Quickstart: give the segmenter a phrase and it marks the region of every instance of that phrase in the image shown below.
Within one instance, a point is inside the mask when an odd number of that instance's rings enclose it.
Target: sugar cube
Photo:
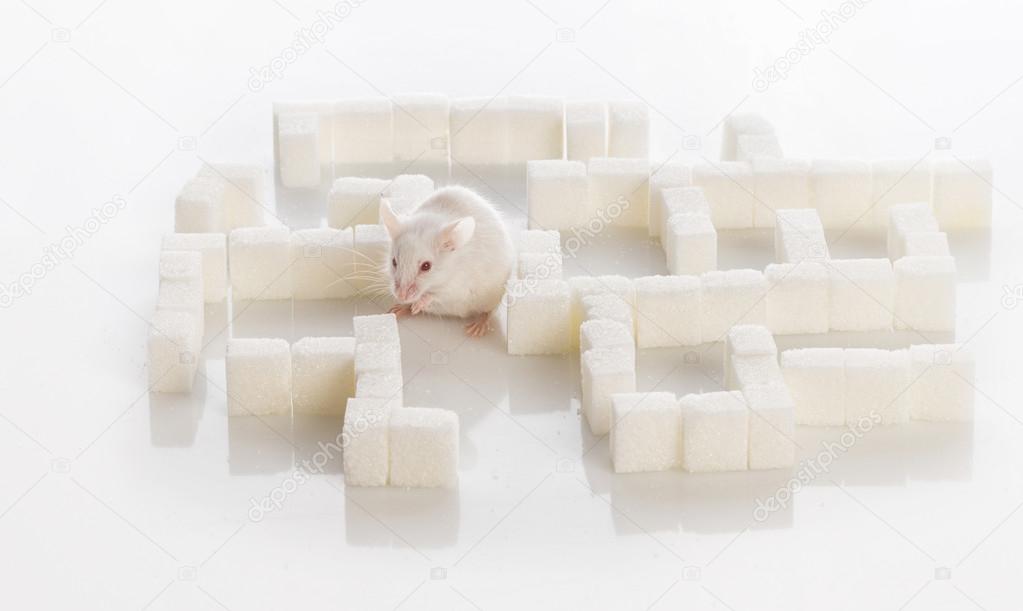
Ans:
[[[293,408],[296,413],[309,413],[343,415],[348,399],[355,394],[355,339],[351,337],[305,337],[291,345],[293,397]]]
[[[175,202],[175,233],[225,233],[227,219],[224,202],[225,186],[223,182],[207,176],[196,176],[187,182],[177,196]]]
[[[630,393],[636,391],[636,380],[634,354],[624,349],[598,349],[587,350],[581,357],[582,375],[582,409],[593,435],[604,435],[609,432],[611,421],[611,396],[617,393]]]
[[[147,348],[149,389],[154,392],[168,393],[175,392],[189,392],[192,387],[201,348],[201,337],[198,332],[199,324],[193,312],[157,309],[152,319]]]
[[[321,176],[321,167],[319,153],[319,117],[313,113],[286,113],[278,116],[277,141],[279,177],[284,188],[313,188],[319,185]]]
[[[393,102],[394,159],[401,162],[421,162],[444,165],[448,165],[448,147],[450,102],[446,95],[431,93],[410,93],[394,95]]]
[[[737,324],[766,324],[766,281],[762,272],[748,269],[707,272],[701,275],[701,339],[705,342],[722,341],[729,328]]]
[[[517,278],[533,278],[538,280],[561,279],[563,274],[563,259],[560,253],[549,252],[547,253],[523,253],[519,255],[518,262]]]
[[[933,232],[938,232],[939,228],[937,220],[928,204],[919,202],[894,205],[889,209],[889,221],[887,227],[887,243],[888,255],[893,261],[905,256],[905,243],[908,235],[912,233]]]
[[[946,233],[934,231],[926,231],[922,232],[910,232],[905,235],[904,244],[904,256],[950,256],[951,254]]]
[[[878,160],[871,163],[872,179],[872,198],[873,210],[871,214],[871,224],[882,230],[887,227],[889,219],[889,210],[893,205],[916,202],[930,202],[930,166],[926,159],[899,159],[897,160]]]
[[[218,163],[204,166],[199,175],[224,182],[224,209],[226,228],[231,230],[243,227],[258,227],[266,224],[264,212],[272,207],[269,190],[269,180],[266,170],[258,164],[230,163]]]
[[[888,259],[833,259],[824,263],[829,271],[829,318],[831,331],[859,331],[892,329],[895,289],[895,278],[891,263]]]
[[[815,209],[781,209],[776,211],[776,222],[774,234],[775,260],[779,263],[820,262],[830,257],[825,234],[820,217]]]
[[[479,165],[499,165],[509,163],[509,121],[508,102],[506,98],[456,98],[451,101],[450,114],[450,139],[452,163],[474,166]]]
[[[737,136],[736,155],[736,160],[741,161],[752,161],[759,158],[783,158],[783,153],[780,144],[776,135],[772,134],[740,134]]]
[[[690,394],[682,397],[679,402],[681,415],[682,445],[682,467],[688,472],[703,472],[746,470],[748,466],[748,407],[740,391],[726,391],[697,394]]]
[[[390,313],[385,314],[356,316],[352,318],[355,338],[358,343],[376,342],[391,343],[399,343],[400,339],[396,316]]]
[[[795,422],[800,425],[821,426],[839,426],[845,423],[844,389],[846,388],[845,375],[845,359],[844,350],[840,348],[807,348],[782,351],[780,357],[780,364],[783,377],[795,405]]]
[[[391,342],[366,342],[356,344],[354,370],[356,375],[360,376],[367,373],[392,373],[401,374],[401,355],[400,344]]]
[[[674,394],[667,392],[650,392],[646,393],[629,393],[612,395],[612,424],[610,430],[609,445],[615,473],[661,471],[681,466],[682,445],[681,432],[681,415],[678,402]]]
[[[782,384],[747,387],[743,391],[743,396],[749,407],[749,435],[748,464],[750,469],[775,469],[793,466],[795,459],[795,411],[794,402],[787,388]]]
[[[701,288],[698,276],[651,276],[635,279],[636,343],[641,348],[684,346],[701,344]]]
[[[333,128],[334,102],[325,100],[290,100],[273,102],[273,114],[276,127],[275,132],[278,139],[276,143],[278,154],[278,163],[281,159],[281,144],[280,135],[282,119],[286,117],[299,115],[316,117],[318,125],[317,143],[319,163],[321,167],[329,171],[333,161]]]
[[[231,232],[229,239],[229,259],[232,290],[232,300],[261,300],[288,299],[292,297],[291,266],[291,238],[287,228],[279,227],[239,228]]]
[[[571,337],[575,332],[571,324],[571,294],[567,283],[560,280],[527,280],[510,280],[506,296],[508,353],[516,355],[555,354],[567,353],[573,342]]]
[[[387,183],[380,195],[382,199],[386,198],[396,213],[405,214],[413,212],[416,207],[433,193],[435,189],[434,181],[429,176],[418,174],[403,174],[395,177]]]
[[[937,159],[931,165],[932,183],[932,202],[935,214],[941,227],[946,230],[957,228],[986,228],[991,226],[993,179],[992,167],[990,161],[983,159],[962,159]]]
[[[327,210],[328,227],[339,228],[353,226],[357,224],[374,224],[379,222],[379,211],[381,194],[388,185],[388,181],[375,178],[343,177],[335,180],[328,195]]]
[[[759,157],[752,160],[752,169],[756,201],[754,209],[754,227],[775,227],[775,212],[780,209],[811,208],[809,188],[810,161],[806,160],[763,157]]]
[[[386,98],[341,100],[335,103],[333,111],[333,155],[335,167],[351,164],[382,163],[390,163],[393,159],[393,113],[392,102]]]
[[[606,223],[630,227],[648,227],[649,191],[649,166],[646,159],[628,158],[592,158],[588,165],[588,189],[589,213],[595,215]]]
[[[744,390],[751,387],[783,383],[783,379],[776,355],[734,355],[729,356],[726,374],[726,390]]]
[[[740,229],[753,227],[753,212],[756,201],[754,195],[754,184],[752,168],[748,162],[724,161],[714,164],[699,164],[693,167],[693,186],[702,187],[710,204],[713,223],[717,229]]]
[[[607,108],[605,103],[601,101],[570,101],[565,103],[566,150],[567,159],[588,162],[592,157],[607,157]]]
[[[390,459],[389,454],[389,422],[393,407],[391,403],[385,399],[356,397],[348,400],[344,418],[342,437],[344,443],[343,460],[346,486],[385,486],[388,481]]]
[[[353,244],[353,228],[342,229],[322,228],[298,230],[291,233],[293,298],[298,299],[340,299],[352,297],[357,292],[351,283],[354,272]]]
[[[695,216],[705,216],[710,218],[711,214],[710,205],[702,188],[688,186],[690,187],[677,187],[660,189],[659,197],[651,199],[651,215],[659,216],[660,224],[657,234],[662,236],[662,245],[667,239],[663,237],[666,233],[668,218],[680,214]],[[656,208],[654,204],[656,200],[660,209]]]
[[[398,487],[432,487],[453,488],[457,486],[459,450],[459,421],[456,412],[433,408],[404,407],[391,409],[389,425],[390,485]]]
[[[163,236],[161,249],[165,252],[181,251],[196,252],[200,254],[203,283],[204,300],[208,303],[219,303],[225,299],[227,292],[227,240],[225,235],[212,233],[174,233]]]
[[[583,320],[583,299],[589,295],[606,294],[613,294],[634,305],[634,292],[632,280],[623,276],[610,275],[602,276],[576,276],[568,279],[568,283],[571,293],[571,327],[573,336]]]
[[[261,415],[290,414],[292,407],[292,371],[291,350],[286,340],[273,338],[236,338],[228,340],[226,351],[226,393],[228,397],[229,415]]]
[[[610,101],[608,105],[608,157],[648,159],[649,155],[649,112],[646,104],[638,101]]]
[[[521,231],[516,235],[516,249],[518,253],[560,253],[561,249],[560,234],[557,230],[550,230],[530,229]]]
[[[740,135],[757,134],[774,134],[775,130],[772,124],[761,115],[754,113],[735,113],[726,117],[723,123],[721,154],[721,161],[734,161],[738,159],[738,139]]]
[[[520,164],[532,160],[564,159],[564,141],[565,113],[564,102],[560,97],[513,95],[508,98],[509,157],[511,163]]]
[[[857,160],[813,159],[810,171],[810,190],[812,206],[817,209],[824,227],[828,229],[847,230],[855,225],[860,229],[868,229],[875,226],[871,217],[872,193],[871,167],[869,162]]]
[[[587,296],[582,299],[583,315],[583,320],[613,320],[622,324],[630,329],[634,328],[633,308],[632,303],[612,294],[599,294]]]
[[[160,253],[159,266],[159,285],[157,299],[157,309],[191,312],[197,324],[197,333],[201,339],[204,332],[204,293],[201,254],[193,251],[169,251]]]
[[[905,423],[909,417],[909,392],[911,383],[908,350],[889,350],[853,348],[845,350],[845,400],[846,424],[854,424],[865,418],[881,424]]]
[[[585,321],[580,325],[580,352],[583,353],[592,349],[600,348],[611,349],[621,349],[634,352],[636,344],[631,329],[623,323],[609,319],[594,319]]]
[[[709,217],[701,214],[682,214],[669,216],[664,237],[663,235],[668,271],[675,275],[699,274],[717,269],[717,232]]]
[[[975,394],[974,386],[975,364],[972,354],[953,344],[912,345],[909,350],[911,364],[910,415],[913,420],[942,421],[970,421],[973,417]]]
[[[954,331],[956,319],[956,269],[955,260],[952,256],[922,257],[913,256],[902,258],[894,262],[895,290],[894,320],[896,329],[930,330],[935,331]]]
[[[828,270],[823,264],[805,261],[801,263],[770,264],[765,269],[765,276],[767,284],[767,326],[775,335],[828,333],[829,329],[829,286],[830,282]]]
[[[663,225],[666,218],[665,211],[665,190],[692,187],[692,165],[680,162],[667,162],[656,167],[652,167],[649,182],[649,190],[650,204],[648,232],[650,236],[661,236]]]
[[[585,164],[578,161],[552,160],[527,161],[526,192],[529,225],[530,229],[567,229],[585,222],[588,208],[588,178]]]
[[[390,250],[390,237],[383,225],[373,224],[366,225],[355,225],[354,230],[354,261],[355,275],[351,284],[357,288],[361,293],[369,291],[374,284],[387,278],[386,266]]]
[[[355,396],[361,398],[372,398],[385,400],[394,407],[399,407],[403,405],[403,381],[400,373],[393,371],[389,372],[373,372],[365,373],[356,376],[355,391]]]
[[[731,362],[733,356],[743,357],[756,356],[769,356],[773,357],[777,355],[777,348],[772,334],[768,327],[761,325],[750,325],[745,324],[732,326],[725,335],[723,370],[725,374],[726,385],[731,378]]]

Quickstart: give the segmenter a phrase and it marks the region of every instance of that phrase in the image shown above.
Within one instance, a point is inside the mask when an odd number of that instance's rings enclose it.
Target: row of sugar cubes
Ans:
[[[442,94],[400,94],[388,99],[345,100],[334,102],[282,102],[274,105],[276,156],[281,183],[287,187],[314,187],[334,169],[349,165],[399,163],[446,169],[451,164],[476,166],[517,164],[539,159],[589,159],[593,157],[648,157],[649,121],[647,106],[638,102],[566,101],[557,97],[517,95],[488,98],[449,98]]]

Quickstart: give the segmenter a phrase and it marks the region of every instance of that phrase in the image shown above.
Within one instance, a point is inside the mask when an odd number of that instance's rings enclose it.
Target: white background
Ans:
[[[259,93],[248,89],[249,71],[278,57],[330,2],[263,0],[233,3],[26,0],[0,6],[0,280],[8,287],[95,209],[119,195],[129,204],[0,315],[0,605],[6,608],[219,609],[342,607],[356,609],[691,608],[1012,609],[1023,599],[1023,427],[1020,403],[1020,307],[1002,297],[1020,285],[1022,61],[1017,2],[868,2],[765,92],[752,91],[753,68],[773,63],[839,3],[802,0],[707,3],[608,1],[410,2],[367,0]],[[249,504],[285,484],[292,467],[337,433],[337,420],[227,419],[223,388],[224,308],[209,308],[203,374],[190,398],[146,394],[145,341],[154,304],[159,236],[172,228],[174,194],[203,161],[272,161],[270,103],[275,99],[373,96],[419,90],[461,95],[539,93],[578,98],[639,98],[651,105],[654,157],[663,159],[679,150],[685,134],[700,137],[700,150],[681,151],[680,158],[717,157],[721,117],[736,108],[763,112],[776,124],[787,155],[922,158],[945,136],[958,157],[990,157],[995,167],[995,205],[991,240],[952,238],[962,277],[956,338],[977,354],[977,416],[973,426],[909,426],[871,432],[761,524],[752,510],[794,476],[790,472],[612,475],[605,440],[593,439],[578,418],[578,358],[508,358],[500,333],[464,343],[456,321],[416,320],[402,330],[407,404],[452,408],[461,415],[461,483],[458,492],[346,489],[337,459],[286,497],[280,509],[253,522]],[[254,307],[232,325],[234,335],[347,334],[355,306],[347,303]],[[708,348],[699,366],[683,365],[684,350],[645,351],[639,355],[640,389],[716,390],[718,348]],[[635,234],[611,236],[568,264],[568,273],[663,273],[658,247]],[[768,234],[724,238],[721,267],[763,266],[771,257]],[[899,335],[790,338],[780,345],[901,345],[918,339]],[[523,223],[522,179],[498,190],[477,183],[519,226]],[[799,429],[799,458],[812,460],[840,431]],[[832,255],[884,256],[881,240],[833,243]],[[575,42],[554,42],[558,28],[571,28]]]

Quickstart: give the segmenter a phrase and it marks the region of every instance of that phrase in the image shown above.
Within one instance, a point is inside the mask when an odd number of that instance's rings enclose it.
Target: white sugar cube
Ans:
[[[298,230],[291,233],[291,248],[293,261],[291,273],[294,299],[342,299],[351,297],[357,293],[353,283],[354,267],[354,250],[353,229],[349,227],[344,229],[321,228]]]
[[[356,397],[348,400],[344,418],[342,437],[344,443],[343,460],[346,486],[386,486],[388,481],[390,459],[389,454],[389,422],[393,405],[385,399]]]
[[[905,243],[908,235],[913,233],[938,232],[939,226],[930,206],[926,203],[919,202],[894,205],[890,208],[887,229],[887,243],[888,255],[893,261],[905,256]]]
[[[366,342],[356,344],[354,368],[356,376],[371,373],[385,374],[394,373],[401,375],[401,352],[399,343],[387,342]]]
[[[665,208],[665,191],[669,189],[676,189],[692,186],[692,165],[680,162],[668,162],[657,166],[651,166],[651,173],[649,181],[649,187],[650,207],[648,223],[648,232],[650,236],[660,236],[666,219]]]
[[[632,280],[623,276],[610,275],[602,276],[576,276],[568,279],[568,283],[571,293],[571,326],[573,338],[573,343],[577,339],[576,332],[583,319],[583,299],[589,295],[608,294],[616,295],[629,303],[634,303],[634,292]]]
[[[293,401],[294,413],[307,413],[343,415],[348,399],[355,394],[355,339],[351,337],[305,337],[291,345]]]
[[[631,329],[623,323],[609,319],[595,319],[584,321],[580,327],[580,354],[595,348],[613,349],[620,349],[634,352],[636,344]]]
[[[585,223],[588,209],[588,183],[586,165],[578,161],[551,160],[527,161],[526,184],[526,193],[529,227],[533,229],[539,228],[548,230],[565,229]]]
[[[604,435],[609,432],[611,423],[611,399],[613,394],[636,392],[636,380],[634,354],[624,349],[591,349],[581,355],[582,379],[582,409],[593,435]]]
[[[641,348],[683,346],[701,344],[701,287],[699,278],[695,276],[677,276],[652,276],[635,279],[636,343]]]
[[[932,179],[932,201],[934,212],[942,229],[947,230],[958,228],[986,228],[991,226],[993,175],[990,161],[981,159],[953,159],[937,159],[931,165]]]
[[[564,102],[560,97],[513,95],[508,97],[509,159],[510,163],[525,163],[531,160],[564,159],[564,141],[565,113]]]
[[[774,234],[775,256],[776,263],[820,262],[830,257],[826,239],[821,220],[815,209],[781,209],[776,211],[776,222]]]
[[[434,181],[429,176],[418,174],[402,174],[388,181],[380,195],[381,199],[387,199],[396,213],[405,214],[413,212],[415,208],[432,194],[435,189]]]
[[[756,201],[754,209],[754,227],[775,227],[775,211],[783,209],[811,208],[809,176],[811,163],[807,160],[769,158],[761,157],[752,160],[752,168]]]
[[[272,208],[268,173],[262,166],[255,164],[233,163],[217,163],[201,168],[199,175],[224,182],[224,208],[226,228],[230,230],[245,227],[256,227],[265,225],[265,211]]]
[[[390,163],[393,159],[393,113],[392,102],[384,97],[377,99],[362,99],[342,100],[335,103],[333,111],[333,153],[335,167],[351,164],[380,163]]]
[[[583,320],[611,320],[621,323],[630,329],[634,328],[633,308],[631,303],[614,294],[600,294],[587,296],[582,299]]]
[[[343,228],[360,224],[374,224],[379,222],[379,211],[381,195],[388,185],[388,181],[375,178],[343,177],[335,180],[328,195],[327,208],[327,221],[329,227],[338,228]]]
[[[626,227],[648,227],[649,191],[649,165],[646,159],[628,158],[593,158],[588,163],[588,214],[596,216],[604,222]]]
[[[150,390],[154,392],[187,392],[191,390],[195,376],[202,339],[198,332],[199,324],[193,312],[158,309],[153,317],[149,333],[147,350],[148,366],[148,381]]]
[[[456,412],[433,408],[403,407],[391,409],[389,425],[390,485],[397,487],[432,487],[453,488],[457,486],[459,450],[459,421]]]
[[[175,233],[224,233],[227,226],[226,210],[224,205],[225,191],[224,182],[207,176],[196,176],[188,181],[182,188],[175,200]]]
[[[610,101],[608,105],[608,157],[648,159],[649,155],[649,113],[647,105],[643,102],[635,101]]]
[[[391,343],[399,343],[400,339],[396,316],[390,313],[386,314],[355,316],[353,320],[354,335],[358,343],[376,342]]]
[[[227,292],[227,240],[225,235],[210,233],[174,233],[163,236],[161,249],[165,252],[183,251],[200,253],[202,270],[204,299],[208,303],[219,303],[225,299]]]
[[[795,461],[795,409],[793,400],[784,384],[749,387],[743,390],[743,395],[749,407],[749,437],[748,464],[750,469],[773,469],[791,467]]]
[[[777,357],[777,348],[772,334],[768,327],[761,325],[748,325],[744,324],[731,327],[726,334],[724,345],[723,371],[727,386],[733,389],[731,367],[732,357],[739,357],[764,356]]]
[[[354,230],[354,245],[355,249],[354,258],[355,277],[352,283],[360,292],[368,291],[373,284],[384,280],[388,277],[386,267],[391,244],[389,235],[383,225],[373,224],[366,225],[355,225]]]
[[[941,421],[968,421],[973,419],[975,392],[973,385],[975,369],[973,355],[956,345],[927,344],[910,346],[909,351],[911,366],[910,378],[913,382],[910,392],[910,415],[913,420]]]
[[[561,253],[560,233],[556,230],[547,230],[531,229],[520,231],[516,236],[516,249],[518,253]]]
[[[840,348],[808,348],[804,349],[785,350],[780,356],[780,364],[785,383],[795,404],[795,422],[802,425],[819,426],[839,426],[845,423],[845,411],[844,394],[846,386],[845,379],[845,361],[844,350]]]
[[[682,466],[687,472],[703,472],[746,470],[748,466],[748,407],[741,393],[734,391],[685,395],[679,400],[682,428]]]
[[[566,159],[588,162],[592,157],[607,157],[607,108],[605,103],[601,101],[570,101],[565,103]]]
[[[905,235],[904,244],[904,256],[950,256],[951,254],[946,233],[934,231],[927,231],[923,232],[911,232]]]
[[[740,356],[732,355],[729,360],[729,364],[727,369],[726,390],[744,390],[751,387],[783,383],[783,379],[776,355],[754,355]]]
[[[571,296],[568,284],[560,280],[535,281],[527,280],[511,280],[506,293],[508,354],[516,355],[557,354],[567,353],[573,342],[574,329],[571,325]]]
[[[546,253],[523,253],[518,256],[517,278],[532,278],[536,280],[553,280],[561,279],[563,274],[563,259],[561,254],[552,252]]]
[[[371,398],[385,400],[394,407],[399,407],[403,405],[403,381],[400,373],[393,372],[372,372],[356,375],[355,396],[359,398]]]
[[[761,115],[754,113],[735,113],[726,117],[723,123],[721,157],[722,161],[733,161],[738,159],[738,139],[740,135],[758,134],[760,135],[771,134],[775,132],[773,125]]]
[[[668,218],[665,234],[662,238],[669,272],[675,275],[694,275],[717,269],[717,232],[709,217],[701,214],[674,214]]]
[[[736,160],[741,161],[751,161],[761,158],[783,158],[783,153],[780,144],[776,135],[772,134],[739,134],[737,138],[736,153]]]
[[[282,119],[288,116],[311,116],[317,119],[318,132],[317,139],[319,164],[329,172],[333,162],[333,128],[334,102],[325,100],[290,100],[273,102],[273,113],[277,137],[278,164],[282,159],[280,135]]]
[[[950,256],[928,257],[913,257],[902,258],[894,262],[895,290],[894,322],[897,329],[905,329],[939,331],[954,331],[956,319],[956,270],[955,259]]]
[[[228,340],[226,351],[226,393],[228,397],[229,415],[259,415],[290,414],[292,407],[292,373],[291,350],[286,340],[270,338],[236,338]]]
[[[766,324],[766,303],[765,294],[767,286],[763,273],[756,270],[739,269],[735,270],[706,272],[701,276],[701,339],[705,342],[722,341],[728,329],[737,324]]]
[[[290,188],[313,188],[319,185],[321,176],[321,167],[319,153],[320,118],[314,113],[284,113],[277,118],[277,130],[278,170],[282,186]]]
[[[659,216],[660,226],[656,234],[662,236],[662,244],[666,242],[665,234],[667,230],[668,219],[676,215],[682,214],[694,216],[705,216],[710,218],[711,214],[710,206],[702,187],[681,187],[665,188],[660,190],[659,197],[651,199],[651,215]],[[659,209],[654,205],[655,200]]]
[[[239,228],[231,232],[229,239],[229,261],[233,300],[261,300],[288,299],[292,297],[291,267],[291,241],[288,229],[281,227]]]
[[[855,225],[857,229],[868,229],[876,226],[871,215],[872,189],[871,167],[868,161],[828,159],[813,159],[810,171],[810,190],[812,206],[817,209],[824,227],[830,229],[847,230]]]
[[[200,338],[204,335],[204,291],[201,253],[192,251],[169,251],[160,253],[159,266],[159,285],[157,299],[157,309],[190,312],[197,323],[197,332]]]
[[[909,420],[909,392],[911,383],[908,350],[887,350],[855,348],[845,350],[845,408],[847,424],[855,424],[864,417],[876,423],[887,424],[903,423]]]
[[[895,278],[891,263],[888,259],[832,259],[825,264],[829,271],[830,281],[829,319],[831,331],[850,331],[887,330],[892,328],[894,308]]]
[[[775,335],[825,333],[829,331],[830,280],[828,270],[823,264],[803,261],[803,263],[787,264],[770,264],[765,269],[765,276],[767,283],[767,326]]]
[[[446,95],[431,93],[410,93],[393,96],[393,108],[394,158],[400,162],[425,162],[429,164],[448,165],[449,118],[450,102]]]
[[[880,160],[872,162],[872,194],[871,201],[873,206],[870,223],[881,230],[887,227],[889,219],[889,210],[893,205],[916,202],[930,202],[930,167],[927,159],[902,159],[898,160]]]
[[[609,439],[609,446],[615,473],[647,472],[668,470],[681,466],[681,414],[677,399],[673,393],[663,392],[617,394],[612,396],[612,423]]]
[[[452,165],[461,164],[470,166],[507,164],[509,157],[509,124],[508,103],[506,98],[456,98],[451,101],[450,116],[450,136]]]
[[[752,167],[748,162],[724,161],[714,164],[699,164],[693,167],[693,186],[702,187],[710,204],[712,221],[717,229],[740,229],[753,227],[754,206],[756,205]]]

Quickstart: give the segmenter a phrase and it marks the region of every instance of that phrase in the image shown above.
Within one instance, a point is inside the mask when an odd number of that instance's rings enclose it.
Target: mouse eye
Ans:
[[[395,258],[392,258],[391,264],[392,262],[392,267],[395,267],[396,269],[397,263],[397,262]]]
[[[432,267],[431,262],[427,261],[423,262],[420,266],[420,270],[423,272],[429,272]]]

